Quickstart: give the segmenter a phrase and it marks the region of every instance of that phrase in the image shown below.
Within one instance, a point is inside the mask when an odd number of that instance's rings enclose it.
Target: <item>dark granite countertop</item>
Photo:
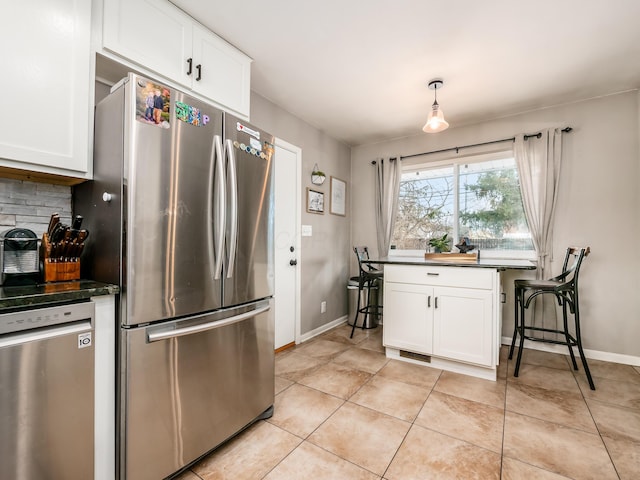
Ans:
[[[528,260],[516,259],[482,258],[477,262],[458,262],[447,260],[443,261],[431,260],[425,260],[424,257],[400,256],[389,256],[387,257],[381,257],[377,259],[371,259],[364,263],[379,264],[414,265],[415,266],[436,266],[459,267],[482,268],[490,268],[500,270],[514,269],[521,270],[532,270],[536,268],[535,264]]]
[[[5,310],[12,310],[17,308],[32,307],[34,308],[45,307],[51,304],[82,300],[97,296],[119,294],[119,287],[116,285],[86,280],[59,282],[26,286],[16,286],[0,287],[0,314]]]

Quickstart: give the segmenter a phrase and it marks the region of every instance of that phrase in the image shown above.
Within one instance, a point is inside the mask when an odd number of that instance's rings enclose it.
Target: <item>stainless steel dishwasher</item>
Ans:
[[[90,302],[65,305],[0,314],[0,460],[1,478],[28,480],[64,479],[69,480],[94,479],[94,304]]]

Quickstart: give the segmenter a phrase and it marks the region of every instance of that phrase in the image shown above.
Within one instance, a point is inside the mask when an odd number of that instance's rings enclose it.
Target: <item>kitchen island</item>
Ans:
[[[371,260],[367,263],[384,265],[384,286],[383,291],[384,319],[383,342],[387,357],[419,364],[428,364],[434,367],[496,381],[502,327],[501,288],[501,272],[508,269],[529,270],[535,269],[535,265],[527,260],[482,259],[477,262],[458,262],[447,260],[426,260],[421,257],[390,256]]]

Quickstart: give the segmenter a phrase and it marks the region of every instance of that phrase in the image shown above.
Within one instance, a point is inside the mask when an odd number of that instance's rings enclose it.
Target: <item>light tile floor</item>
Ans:
[[[588,361],[598,390],[591,391],[581,369],[574,373],[567,356],[525,349],[519,378],[513,378],[514,361],[507,361],[508,348],[502,347],[498,382],[493,382],[385,358],[382,347],[381,328],[367,331],[357,329],[353,339],[349,339],[350,327],[343,325],[299,346],[276,355],[276,387],[275,414],[270,420],[260,421],[179,476],[179,480],[248,479],[288,480],[361,479],[409,480],[414,479],[551,479],[640,479],[640,368],[592,360]]]

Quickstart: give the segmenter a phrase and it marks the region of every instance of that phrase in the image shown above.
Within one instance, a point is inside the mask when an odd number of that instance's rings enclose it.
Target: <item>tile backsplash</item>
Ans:
[[[0,233],[15,227],[31,229],[40,237],[46,230],[52,213],[60,213],[60,219],[62,223],[70,224],[72,212],[71,187],[18,180],[0,178]]]

